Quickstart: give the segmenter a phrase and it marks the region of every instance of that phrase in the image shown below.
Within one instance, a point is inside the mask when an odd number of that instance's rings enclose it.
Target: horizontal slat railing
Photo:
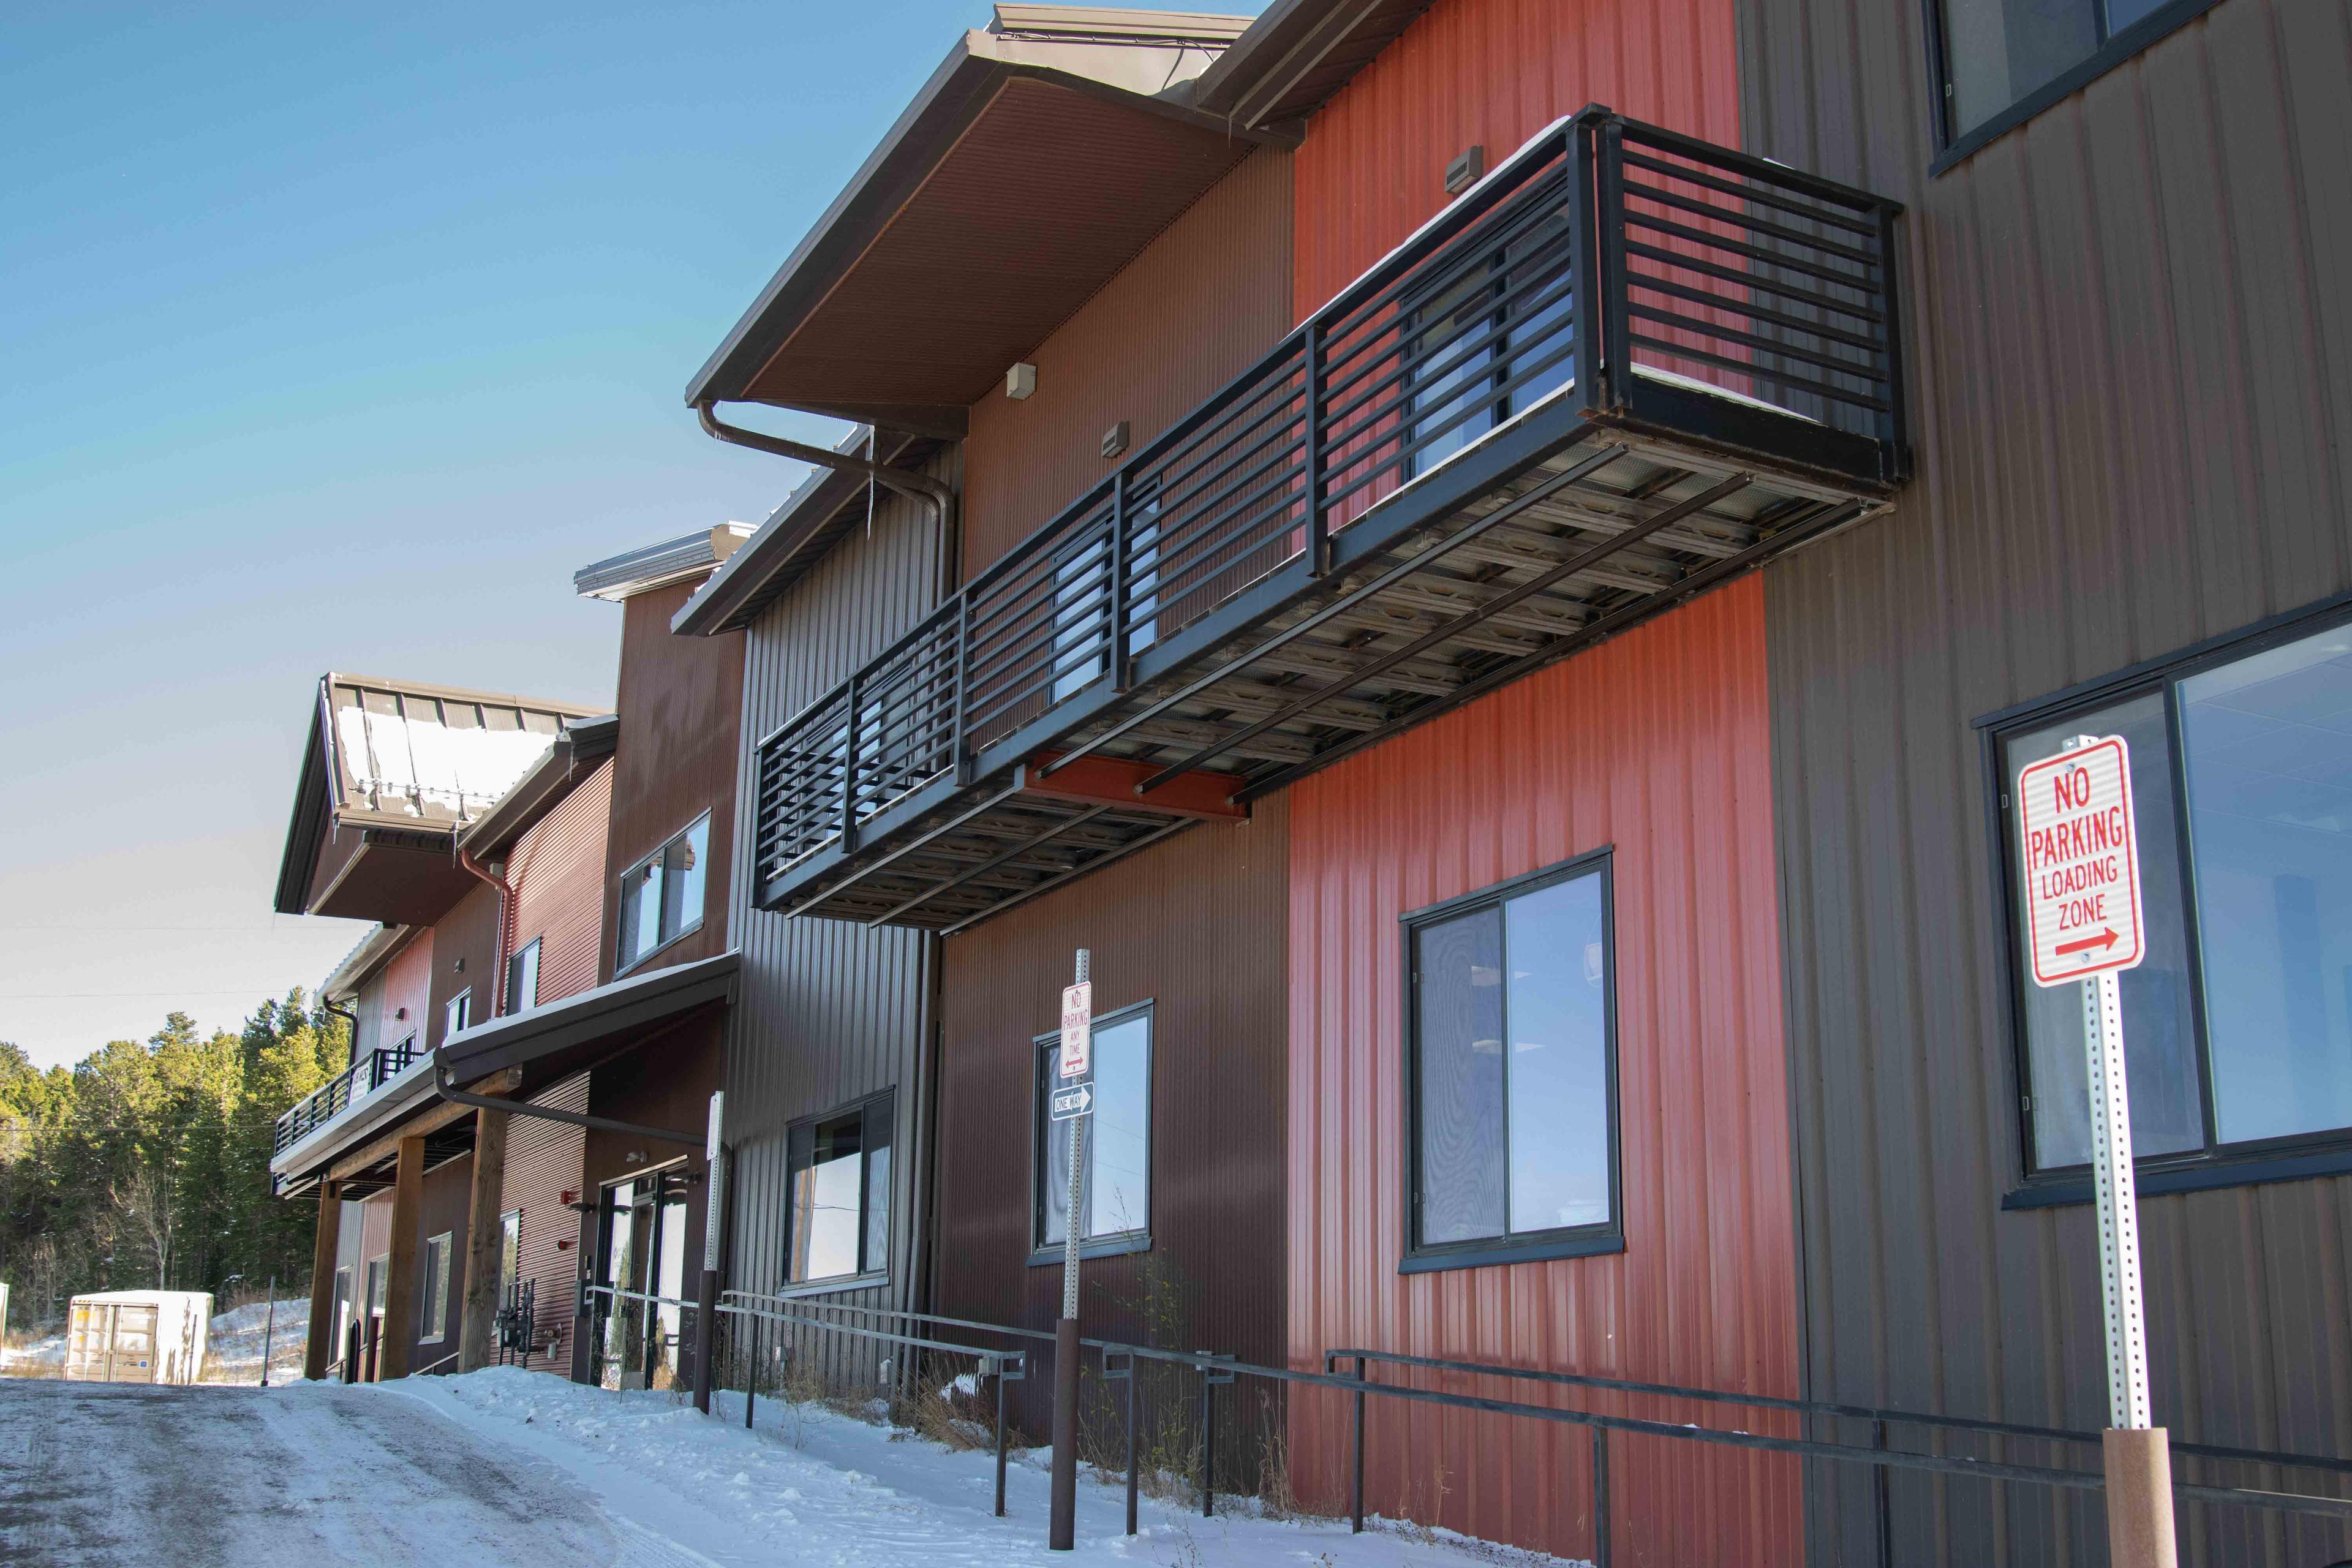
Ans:
[[[1132,661],[1303,554],[1319,575],[1334,533],[1507,424],[1553,398],[1640,413],[1643,381],[1704,383],[1752,421],[1754,406],[1878,444],[1884,481],[1897,478],[1906,436],[1892,258],[1894,204],[1774,164],[1591,109],[1539,136],[1288,335],[1258,363],[1148,444],[868,664],[760,743],[755,858],[763,889],[827,844],[853,849],[865,822],[1083,693],[1127,687]]]
[[[281,1152],[343,1113],[358,1099],[386,1083],[414,1063],[418,1054],[413,1040],[397,1047],[375,1048],[284,1112],[275,1123],[273,1152]]]

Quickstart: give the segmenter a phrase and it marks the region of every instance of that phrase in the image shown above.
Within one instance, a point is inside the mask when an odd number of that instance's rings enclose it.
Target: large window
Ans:
[[[1609,859],[1604,853],[1406,917],[1408,974],[1408,1271],[1617,1250],[1622,1247],[1618,1208]]]
[[[703,919],[708,859],[709,818],[707,813],[622,877],[615,973],[624,973],[660,948],[700,926]]]
[[[1994,724],[2005,832],[2002,867],[2013,933],[2021,898],[2011,821],[2017,773],[2079,735],[2122,734],[2130,750],[2148,955],[2119,977],[2135,1153],[2145,1164],[2215,1172],[2352,1131],[2352,626],[2305,621],[2117,682],[2089,700],[2043,708]],[[2035,987],[2018,985],[2026,1163],[2031,1175],[2077,1173],[2091,1157],[2090,1114],[2078,987]]]
[[[1082,1249],[1090,1254],[1136,1250],[1150,1245],[1152,1008],[1148,1002],[1097,1018],[1093,1028],[1093,1106],[1087,1121],[1079,1231]],[[1068,1178],[1072,1121],[1051,1120],[1047,1100],[1058,1078],[1058,1033],[1039,1037],[1032,1043],[1035,1071],[1033,1251],[1043,1257],[1058,1257],[1068,1233]]]
[[[1937,26],[1931,39],[1942,74],[1942,138],[1954,154],[1963,153],[2037,112],[2209,7],[2215,0],[1937,0]]]
[[[893,1096],[886,1093],[838,1112],[796,1123],[788,1130],[788,1281],[796,1284],[880,1274],[887,1269],[888,1257]]]

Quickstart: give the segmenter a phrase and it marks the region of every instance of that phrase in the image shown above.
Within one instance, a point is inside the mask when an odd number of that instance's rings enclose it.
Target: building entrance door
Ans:
[[[671,1387],[682,1352],[681,1300],[685,1279],[688,1181],[683,1164],[604,1186],[602,1204],[597,1280],[614,1292],[599,1298],[593,1381],[608,1389]]]

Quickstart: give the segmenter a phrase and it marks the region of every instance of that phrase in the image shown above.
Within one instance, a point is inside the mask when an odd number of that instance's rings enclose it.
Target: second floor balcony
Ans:
[[[1192,414],[1158,436],[848,679],[760,742],[754,812],[757,899],[767,909],[952,932],[1205,818],[1244,816],[1253,799],[1576,651],[1884,505],[1908,473],[1893,202],[1593,108],[1536,138]]]
[[[397,1047],[375,1048],[360,1056],[344,1070],[282,1113],[275,1124],[273,1154],[281,1154],[320,1129],[330,1125],[374,1091],[383,1088],[415,1064],[421,1055],[413,1038]]]

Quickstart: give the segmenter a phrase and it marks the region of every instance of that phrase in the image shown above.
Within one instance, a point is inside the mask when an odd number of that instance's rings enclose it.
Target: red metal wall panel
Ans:
[[[1293,786],[1290,801],[1289,1358],[1319,1370],[1325,1349],[1355,1346],[1786,1396],[1798,1393],[1796,1290],[1761,579],[1752,576]],[[1605,846],[1613,846],[1624,1249],[1621,1255],[1402,1276],[1403,1120],[1401,1055],[1400,914]],[[1591,1556],[1588,1437],[1572,1428],[1374,1401],[1369,1420],[1367,1507],[1574,1557]],[[1616,1562],[1790,1563],[1800,1558],[1800,1479],[1795,1460],[1654,1438],[1617,1438],[1612,1456]],[[1292,1402],[1293,1463],[1303,1495],[1325,1509],[1346,1503],[1347,1405],[1318,1394]],[[1591,1399],[1582,1408],[1788,1434],[1761,1413]],[[1541,1402],[1524,1385],[1454,1385],[1456,1391]]]
[[[520,1210],[520,1276],[534,1282],[534,1344],[558,1346],[553,1360],[532,1354],[527,1365],[569,1375],[578,1246],[584,1230],[583,1216],[563,1206],[562,1193],[583,1191],[584,1129],[543,1118],[519,1116],[510,1121],[501,1193],[501,1212]],[[531,1097],[531,1104],[578,1113],[589,1110],[589,1076],[581,1072]]]
[[[1732,0],[1440,0],[1312,119],[1296,156],[1295,310],[1303,319],[1446,204],[1443,174],[1447,163],[1472,144],[1484,145],[1489,168],[1546,125],[1591,102],[1728,146],[1738,146],[1739,121]]]
[[[381,1016],[373,1037],[382,1047],[396,1047],[413,1033],[422,1044],[432,982],[434,942],[432,931],[418,931],[385,965],[380,993]]]
[[[603,956],[604,879],[613,767],[602,762],[549,815],[521,836],[509,854],[507,877],[516,890],[509,938],[512,952],[536,939],[541,942],[538,1001],[552,1002],[595,986]]]

